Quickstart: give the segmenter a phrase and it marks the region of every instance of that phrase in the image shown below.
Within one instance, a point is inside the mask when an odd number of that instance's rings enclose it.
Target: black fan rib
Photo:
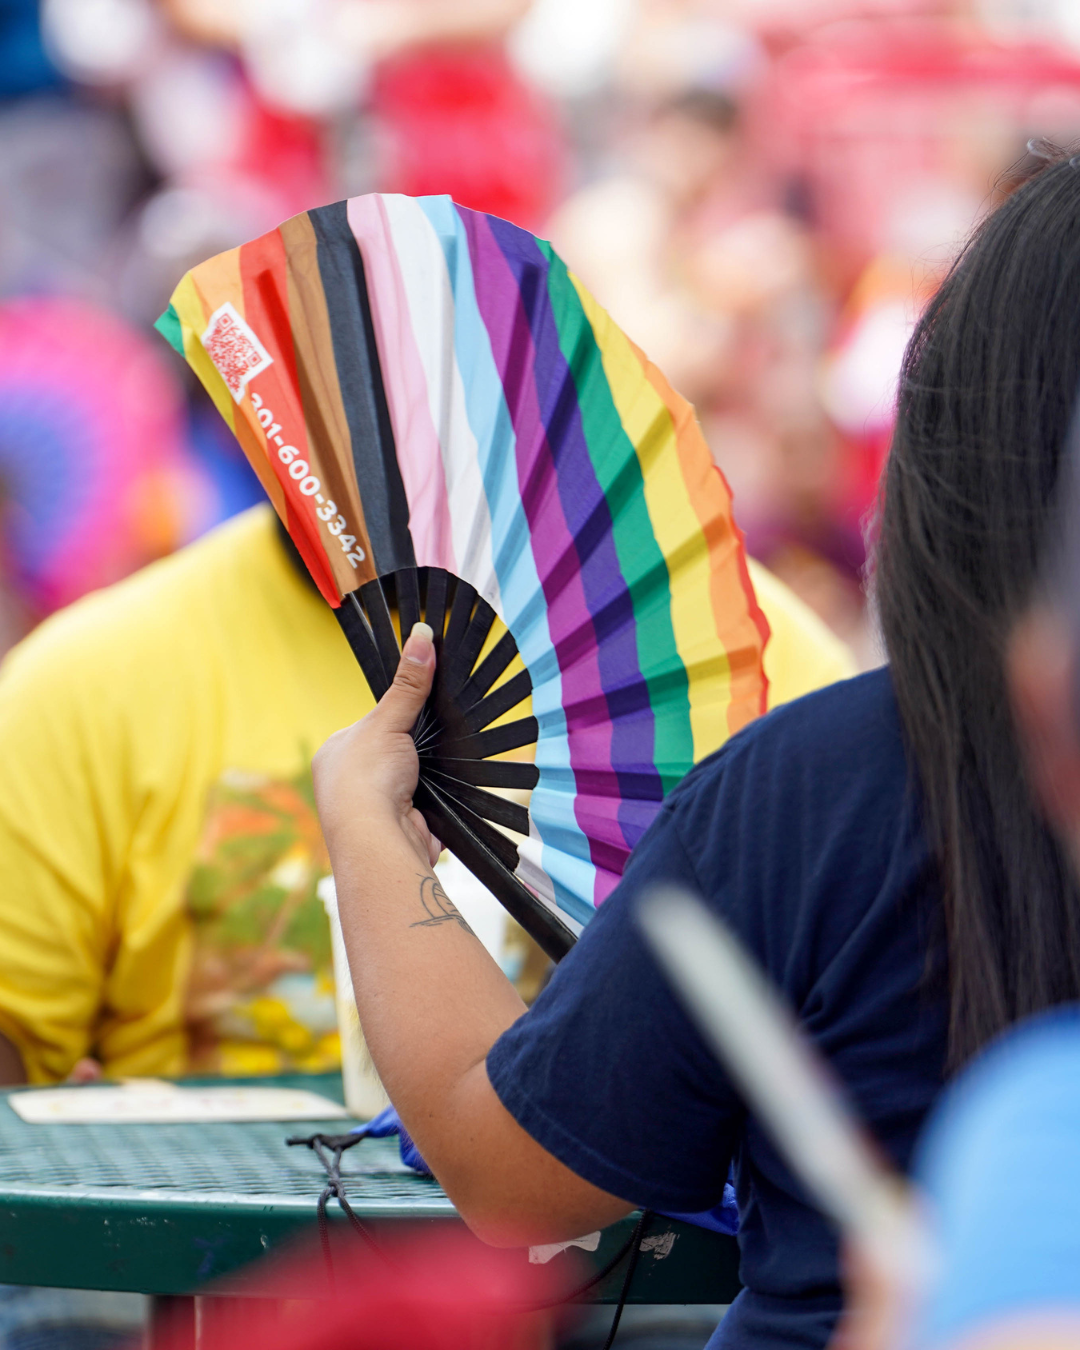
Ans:
[[[486,758],[515,749],[535,744],[538,739],[538,724],[535,717],[527,717],[464,737],[449,737],[435,741],[435,753],[453,757]]]
[[[507,632],[500,639],[472,674],[461,687],[459,698],[460,707],[470,708],[488,692],[498,678],[507,668],[517,654],[517,646],[512,634]]]
[[[376,699],[381,698],[389,686],[390,681],[385,670],[381,653],[367,618],[354,593],[350,593],[343,600],[336,612],[340,625]]]
[[[522,702],[531,694],[531,679],[527,671],[521,671],[485,698],[469,707],[464,716],[464,722],[469,732],[478,732]]]
[[[437,662],[441,660],[445,629],[447,595],[449,576],[444,570],[435,568],[428,569],[425,599],[425,614],[426,620],[433,630]]]
[[[391,682],[400,658],[400,647],[381,582],[377,579],[358,588],[370,623]]]
[[[474,612],[458,645],[453,649],[447,648],[447,659],[444,664],[444,684],[449,695],[455,696],[469,678],[494,623],[496,616],[494,609],[483,598],[478,598]]]
[[[525,835],[529,834],[529,817],[527,808],[512,800],[460,781],[454,782],[452,793],[445,785],[442,777],[430,769],[428,775],[445,795],[450,795],[454,800],[486,820]]]
[[[517,761],[462,759],[441,757],[424,770],[426,774],[439,774],[445,779],[462,781],[475,786],[522,790],[532,790],[539,780],[539,772],[534,764]]]
[[[571,930],[527,888],[513,874],[466,823],[446,798],[428,781],[418,787],[417,804],[442,842],[453,851],[500,901],[507,910],[553,961],[560,961],[577,940]]]
[[[512,634],[505,633],[482,661],[478,660],[495,622],[495,610],[470,585],[437,568],[408,567],[371,582],[346,597],[338,612],[340,623],[377,698],[389,687],[400,658],[400,644],[386,596],[395,597],[402,641],[422,616],[432,626],[437,656],[434,686],[412,732],[420,758],[420,779],[414,799],[433,831],[470,869],[553,959],[559,960],[576,940],[570,928],[517,878],[518,846],[496,826],[529,835],[529,815],[526,807],[486,789],[530,790],[540,779],[535,764],[491,757],[537,743],[540,728],[532,715],[496,726],[490,725],[529,697],[533,685],[525,669],[496,687],[496,682],[518,654]]]
[[[454,652],[459,648],[470,620],[477,595],[476,589],[462,581],[458,580],[455,588],[444,640],[446,652]]]
[[[396,577],[397,585],[397,600],[401,640],[403,644],[410,634],[415,623],[421,620],[420,592],[418,572],[414,569],[406,569],[399,572]]]

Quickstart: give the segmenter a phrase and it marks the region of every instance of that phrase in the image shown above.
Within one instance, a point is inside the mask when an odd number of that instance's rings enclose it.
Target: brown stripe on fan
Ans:
[[[292,324],[293,351],[308,440],[308,457],[312,472],[320,481],[317,516],[330,528],[351,531],[366,557],[357,567],[349,563],[345,551],[332,546],[325,551],[342,594],[356,586],[357,582],[375,576],[377,563],[358,486],[351,463],[343,462],[336,447],[349,444],[350,431],[337,369],[328,306],[319,271],[316,234],[308,215],[297,215],[279,228],[292,260],[287,276],[289,311],[293,317],[303,314],[304,322]],[[335,519],[339,514],[343,525],[339,528]]]

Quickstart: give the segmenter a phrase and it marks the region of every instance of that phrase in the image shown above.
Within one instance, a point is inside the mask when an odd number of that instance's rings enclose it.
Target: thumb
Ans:
[[[413,627],[404,647],[393,682],[379,703],[378,710],[385,729],[395,732],[410,732],[431,689],[435,666],[433,631],[426,623],[418,622]]]

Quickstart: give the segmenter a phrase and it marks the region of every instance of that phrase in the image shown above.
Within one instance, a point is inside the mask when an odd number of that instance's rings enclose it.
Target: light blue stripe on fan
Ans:
[[[533,709],[541,731],[535,760],[541,776],[530,801],[530,814],[541,840],[541,865],[553,884],[558,905],[581,924],[595,913],[589,899],[595,892],[595,869],[590,860],[589,842],[574,815],[575,791],[558,663],[547,624],[546,601],[537,573],[517,476],[514,432],[488,335],[477,306],[468,242],[457,211],[448,197],[418,198],[442,245],[454,299],[454,354],[463,383],[467,413],[477,443],[481,474],[490,512],[492,556],[503,603],[502,618],[513,635],[533,684]]]

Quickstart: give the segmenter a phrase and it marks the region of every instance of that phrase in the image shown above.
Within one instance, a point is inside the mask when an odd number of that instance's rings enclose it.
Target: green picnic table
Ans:
[[[191,1324],[193,1344],[196,1302],[226,1316],[233,1299],[302,1297],[311,1290],[282,1288],[279,1270],[268,1288],[258,1260],[316,1229],[316,1204],[327,1176],[311,1149],[285,1145],[287,1136],[346,1133],[355,1122],[338,1118],[324,1121],[190,1124],[27,1124],[0,1093],[0,1283],[136,1292],[155,1296],[152,1321]],[[724,1304],[739,1290],[735,1240],[678,1221],[656,1218],[646,1233],[628,1301],[649,1304]],[[440,1185],[411,1171],[400,1162],[396,1138],[364,1140],[344,1154],[341,1172],[353,1210],[375,1234],[408,1224],[462,1225]],[[577,1255],[600,1271],[628,1241],[637,1215],[603,1230],[597,1250]],[[308,1088],[340,1103],[344,1099],[338,1075],[242,1080],[246,1084]],[[624,1273],[621,1265],[588,1294],[592,1300],[611,1303],[618,1298]],[[358,1241],[333,1200],[328,1211],[335,1242]]]

